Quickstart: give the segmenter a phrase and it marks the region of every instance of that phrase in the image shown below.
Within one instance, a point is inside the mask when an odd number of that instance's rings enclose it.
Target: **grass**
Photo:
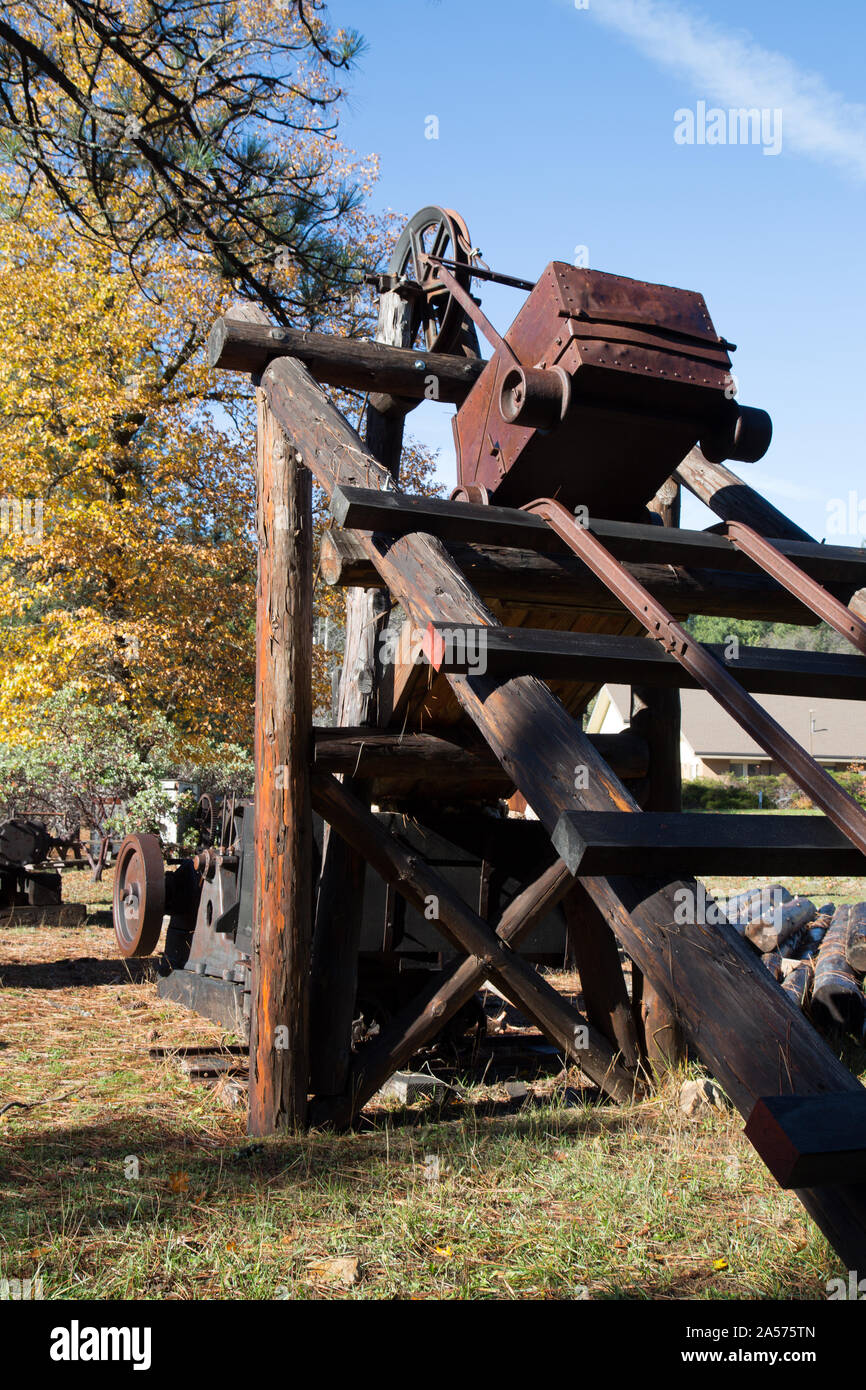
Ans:
[[[0,1116],[0,1277],[42,1278],[45,1297],[66,1299],[337,1298],[553,1299],[820,1299],[840,1264],[792,1195],[778,1190],[744,1139],[739,1115],[706,1110],[696,1124],[681,1116],[676,1096],[685,1071],[650,1100],[626,1106],[601,1104],[575,1072],[533,1082],[525,1104],[510,1102],[501,1087],[476,1085],[441,1110],[429,1102],[405,1109],[380,1106],[364,1131],[338,1136],[317,1132],[250,1143],[243,1116],[149,1048],[226,1043],[218,1027],[156,997],[152,964],[116,960],[112,932],[89,925],[79,929],[7,929],[0,933],[0,1051],[2,1058],[0,1106],[13,1099],[34,1104]]]

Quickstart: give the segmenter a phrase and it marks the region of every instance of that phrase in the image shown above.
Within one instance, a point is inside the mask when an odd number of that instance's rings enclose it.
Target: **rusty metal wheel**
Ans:
[[[113,916],[115,935],[121,954],[126,957],[143,957],[152,953],[159,939],[165,907],[165,871],[161,846],[158,837],[152,834],[128,835],[122,842],[117,858],[114,887]]]
[[[459,284],[468,290],[470,285],[471,245],[468,229],[460,215],[450,209],[428,206],[416,213],[409,221],[398,239],[388,273],[418,283],[424,292],[415,312],[411,346],[439,352],[448,352],[453,349],[458,339],[465,312],[446,287],[433,279],[433,266],[427,258],[432,255],[457,264],[462,268],[453,272]]]

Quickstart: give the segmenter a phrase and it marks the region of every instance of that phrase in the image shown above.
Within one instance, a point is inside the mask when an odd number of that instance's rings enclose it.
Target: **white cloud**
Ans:
[[[725,107],[782,108],[785,147],[834,165],[861,180],[866,180],[866,105],[849,101],[831,88],[820,74],[804,70],[783,54],[760,46],[747,31],[728,30],[674,0],[590,0],[589,15],[625,37],[650,59],[686,79],[699,97]]]

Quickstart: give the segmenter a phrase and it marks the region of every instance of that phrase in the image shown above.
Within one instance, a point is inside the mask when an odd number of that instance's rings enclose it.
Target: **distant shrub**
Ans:
[[[687,810],[717,811],[758,809],[797,810],[809,810],[814,805],[807,794],[786,774],[738,779],[731,776],[696,779],[683,783],[683,808]],[[830,772],[834,779],[862,805],[866,807],[866,764],[856,763],[843,770]]]
[[[759,804],[758,790],[752,788],[752,783],[743,780],[703,778],[685,782],[682,789],[682,802],[684,810],[720,811],[731,810],[758,809]]]

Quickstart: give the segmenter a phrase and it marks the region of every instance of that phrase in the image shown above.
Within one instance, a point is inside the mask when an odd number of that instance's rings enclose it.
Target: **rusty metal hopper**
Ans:
[[[756,459],[765,452],[770,440],[770,418],[762,411],[739,408],[733,397],[729,344],[717,334],[701,294],[553,262],[548,265],[454,420],[459,485],[465,489],[483,487],[500,504],[518,506],[539,496],[554,496],[572,508],[583,504],[591,514],[613,517],[629,516],[644,506],[699,439],[708,457]]]

